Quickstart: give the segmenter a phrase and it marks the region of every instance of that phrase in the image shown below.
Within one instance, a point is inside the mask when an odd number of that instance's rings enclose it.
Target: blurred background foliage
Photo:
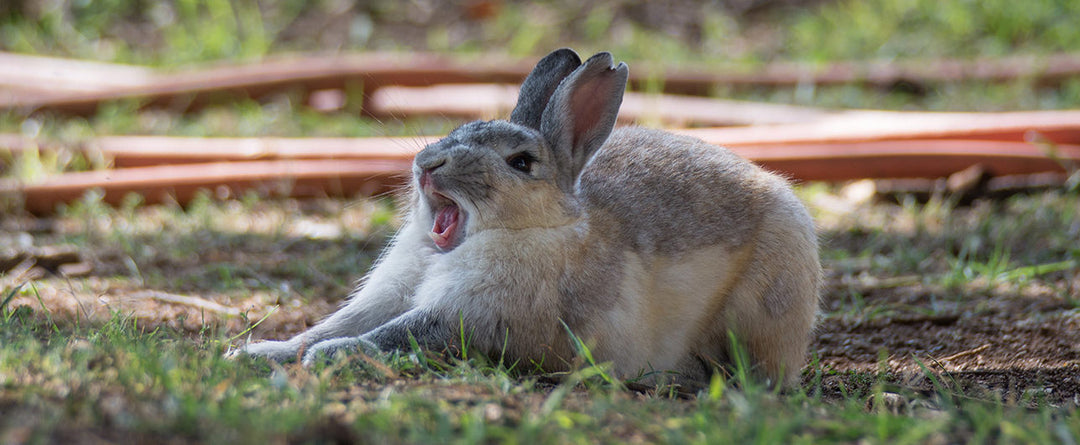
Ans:
[[[1080,50],[1080,2],[1072,0],[835,0],[678,0],[665,2],[552,0],[532,2],[501,0],[376,0],[356,3],[345,0],[167,0],[6,0],[0,3],[0,50],[163,66],[227,59],[253,60],[273,53],[303,51],[416,50],[464,52],[496,51],[517,55],[540,55],[555,47],[571,45],[588,50],[609,49],[628,59],[646,59],[762,62],[779,59],[811,61],[949,56],[964,57]]]

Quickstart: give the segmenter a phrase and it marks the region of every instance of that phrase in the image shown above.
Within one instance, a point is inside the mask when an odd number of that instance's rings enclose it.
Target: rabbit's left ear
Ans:
[[[558,183],[563,190],[570,192],[579,173],[593,153],[604,144],[614,127],[628,79],[628,66],[623,62],[614,67],[611,53],[603,52],[593,56],[564,80],[555,91],[543,113],[540,125],[540,132],[551,148],[558,164],[559,174]]]
[[[572,50],[568,48],[562,48],[553,52],[541,59],[522,84],[519,94],[518,102],[510,117],[510,122],[539,130],[542,115],[551,97],[561,82],[582,64],[578,55]]]

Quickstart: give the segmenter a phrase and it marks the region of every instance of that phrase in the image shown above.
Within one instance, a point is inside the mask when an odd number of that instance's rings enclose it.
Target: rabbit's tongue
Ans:
[[[437,212],[432,230],[429,235],[432,239],[438,248],[445,250],[453,244],[458,225],[459,215],[459,210],[457,206],[451,204],[442,208]]]

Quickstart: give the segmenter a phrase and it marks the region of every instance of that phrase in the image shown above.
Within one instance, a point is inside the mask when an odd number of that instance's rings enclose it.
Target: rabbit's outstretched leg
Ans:
[[[306,367],[321,357],[330,358],[336,352],[360,349],[369,354],[381,351],[391,351],[395,350],[410,351],[414,342],[423,349],[436,351],[458,347],[458,342],[454,335],[455,330],[453,325],[429,310],[423,309],[412,309],[362,336],[345,338],[332,338],[313,345],[305,354],[303,362]]]
[[[413,305],[412,296],[421,280],[432,250],[426,226],[409,221],[405,224],[383,256],[345,306],[308,330],[286,341],[270,341],[248,344],[232,352],[232,356],[243,354],[262,356],[275,361],[285,361],[296,357],[304,349],[330,339],[355,338],[382,325],[409,310]]]

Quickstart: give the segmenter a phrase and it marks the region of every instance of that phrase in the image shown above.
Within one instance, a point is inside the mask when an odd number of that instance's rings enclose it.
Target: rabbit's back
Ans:
[[[639,128],[618,129],[585,167],[576,186],[577,198],[583,203],[595,245],[608,245],[610,250],[590,256],[593,270],[607,258],[617,258],[605,281],[590,288],[578,293],[576,307],[583,313],[602,313],[610,307],[608,316],[596,317],[589,330],[599,339],[596,353],[625,366],[624,372],[640,368],[675,369],[688,381],[706,379],[713,361],[724,361],[731,356],[729,334],[736,337],[765,375],[792,386],[797,380],[817,309],[821,274],[812,219],[784,179],[768,172],[729,151],[692,138]],[[592,300],[584,295],[608,295]]]
[[[754,235],[770,212],[785,210],[804,213],[796,218],[810,227],[812,223],[783,179],[767,172],[729,151],[696,139],[644,128],[626,127],[615,130],[608,141],[593,157],[581,173],[576,192],[592,218],[609,219],[608,223],[618,225],[631,250],[668,255],[722,243],[732,248],[744,245]]]

